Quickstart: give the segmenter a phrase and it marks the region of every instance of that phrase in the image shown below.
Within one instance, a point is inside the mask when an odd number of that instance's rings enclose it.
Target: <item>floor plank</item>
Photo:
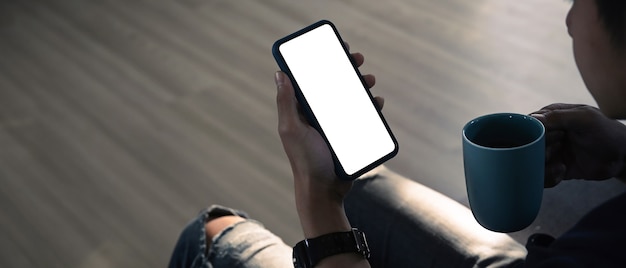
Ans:
[[[277,39],[319,19],[331,19],[354,50],[363,52],[367,59],[362,72],[378,75],[374,92],[387,98],[384,112],[400,143],[400,153],[387,166],[461,202],[466,202],[462,170],[460,130],[465,122],[478,115],[503,111],[528,113],[552,102],[593,103],[576,71],[563,21],[569,4],[559,1],[444,0],[440,1],[319,1],[297,2],[283,0],[251,1],[184,0],[80,1],[7,0],[0,3],[0,230],[0,267],[152,267],[165,265],[179,231],[200,209],[215,202],[245,210],[292,245],[302,237],[293,202],[291,172],[276,132],[275,91],[272,79],[276,66],[270,52],[271,44]]]

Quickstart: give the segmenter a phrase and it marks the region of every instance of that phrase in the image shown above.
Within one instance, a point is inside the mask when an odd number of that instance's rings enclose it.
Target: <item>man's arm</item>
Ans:
[[[335,174],[333,161],[328,147],[319,133],[312,127],[308,123],[299,110],[293,87],[284,73],[277,71],[275,79],[277,87],[277,103],[279,124],[278,128],[282,143],[291,165],[294,179],[296,206],[305,238],[313,238],[330,233],[350,231],[351,227],[343,207],[343,200],[353,183],[339,180]],[[323,258],[316,267],[370,267],[368,261],[360,255],[352,253],[345,253]],[[359,54],[352,54],[358,66],[363,63],[363,57]],[[366,76],[365,79],[369,86],[373,86],[374,82],[373,76]],[[378,98],[379,106],[382,106],[382,99]]]

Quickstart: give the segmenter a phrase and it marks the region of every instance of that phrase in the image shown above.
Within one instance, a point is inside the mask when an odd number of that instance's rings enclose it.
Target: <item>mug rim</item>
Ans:
[[[516,113],[496,113],[480,116],[471,120],[463,126],[462,132],[463,140],[471,145],[482,149],[499,151],[514,150],[526,147],[529,147],[540,141],[545,135],[545,127],[542,122],[535,118],[529,115],[520,114]],[[528,143],[519,146],[502,148],[497,148],[480,145],[472,141],[467,137],[466,133],[467,129],[477,121],[492,117],[500,117],[502,116],[507,116],[511,117],[514,116],[518,117],[529,118],[536,125],[540,126],[541,133],[532,141]]]

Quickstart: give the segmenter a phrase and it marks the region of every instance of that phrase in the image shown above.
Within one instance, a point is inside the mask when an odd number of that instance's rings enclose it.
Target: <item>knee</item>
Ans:
[[[214,237],[220,233],[225,229],[230,226],[234,224],[245,220],[244,218],[239,216],[233,215],[226,215],[228,216],[223,216],[209,220],[205,225],[205,229],[207,241],[209,244],[213,237]]]

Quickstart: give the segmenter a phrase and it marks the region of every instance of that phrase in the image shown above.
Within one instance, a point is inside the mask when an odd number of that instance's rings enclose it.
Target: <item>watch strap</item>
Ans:
[[[363,256],[365,258],[369,258],[370,253],[364,232],[353,228],[351,231],[345,232],[340,232],[323,235],[318,237],[301,241],[293,248],[294,267],[313,267],[323,259],[334,255],[346,253],[356,253]]]

